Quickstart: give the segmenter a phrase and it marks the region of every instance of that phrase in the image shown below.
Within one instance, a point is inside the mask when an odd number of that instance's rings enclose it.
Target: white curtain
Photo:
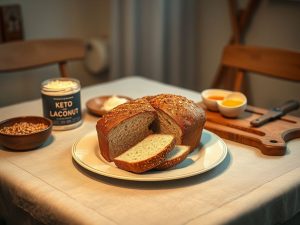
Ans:
[[[111,78],[113,79],[126,76],[137,75],[172,84],[179,86],[191,88],[195,88],[197,81],[195,66],[195,54],[196,56],[195,35],[196,31],[195,26],[195,0],[113,0],[111,51]]]

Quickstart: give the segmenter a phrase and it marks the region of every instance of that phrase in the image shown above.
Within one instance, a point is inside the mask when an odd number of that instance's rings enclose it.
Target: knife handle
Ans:
[[[284,103],[284,104],[277,108],[276,106],[275,110],[277,111],[281,111],[283,115],[291,111],[298,109],[300,105],[298,101],[294,100],[290,100]]]

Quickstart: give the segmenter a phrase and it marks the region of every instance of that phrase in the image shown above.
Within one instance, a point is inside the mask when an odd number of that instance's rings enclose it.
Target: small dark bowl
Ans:
[[[23,117],[18,117],[5,120],[1,122],[0,123],[0,130],[4,127],[12,126],[13,124],[21,122],[36,123],[42,123],[48,126],[46,128],[33,133],[27,134],[4,134],[0,132],[0,144],[9,149],[21,151],[35,149],[42,145],[48,138],[50,136],[52,129],[52,121],[46,118],[37,116],[25,116]]]

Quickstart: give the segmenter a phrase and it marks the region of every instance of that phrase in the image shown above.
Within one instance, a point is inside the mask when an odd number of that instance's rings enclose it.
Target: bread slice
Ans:
[[[158,166],[154,168],[158,170],[163,170],[168,169],[175,166],[185,160],[188,155],[190,152],[190,146],[180,145],[176,145],[172,151],[168,153],[168,154],[165,161],[158,165]]]
[[[151,134],[134,146],[119,156],[113,159],[114,162],[117,167],[124,170],[136,173],[142,173],[156,167],[164,161],[167,155],[174,147],[176,142],[174,136],[170,135],[162,134]]]

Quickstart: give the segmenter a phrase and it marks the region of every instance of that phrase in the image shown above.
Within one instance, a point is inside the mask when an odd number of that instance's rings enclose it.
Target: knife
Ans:
[[[251,125],[255,127],[258,127],[268,122],[276,119],[279,118],[289,112],[294,110],[298,109],[300,105],[298,101],[294,100],[290,100],[281,105],[282,106],[272,108],[272,109],[265,114],[251,121],[250,122]]]

